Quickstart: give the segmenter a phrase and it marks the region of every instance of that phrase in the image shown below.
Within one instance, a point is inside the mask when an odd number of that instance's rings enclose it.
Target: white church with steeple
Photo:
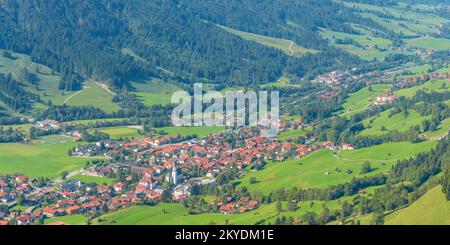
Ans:
[[[166,181],[168,181],[172,184],[176,186],[177,185],[183,182],[184,178],[184,176],[180,173],[178,173],[178,170],[174,162],[172,165],[172,169],[171,174],[166,176]]]

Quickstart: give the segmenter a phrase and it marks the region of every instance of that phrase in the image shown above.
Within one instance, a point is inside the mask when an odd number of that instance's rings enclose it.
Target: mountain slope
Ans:
[[[273,1],[189,1],[185,0],[155,1],[133,0],[128,1],[110,0],[85,1],[79,0],[32,0],[3,0],[0,4],[0,48],[30,54],[34,60],[52,68],[66,78],[74,73],[99,80],[109,81],[113,85],[120,87],[127,84],[129,79],[156,77],[186,82],[202,79],[209,82],[239,84],[263,83],[276,81],[284,71],[288,70],[300,76],[320,68],[341,64],[349,64],[358,62],[357,58],[329,46],[317,32],[317,28],[326,28],[338,31],[354,32],[349,23],[365,24],[379,28],[374,21],[363,18],[341,5],[328,0],[314,1],[277,0]],[[303,47],[320,51],[316,54],[309,54],[305,57],[292,57],[275,48],[267,47],[239,37],[220,28],[218,24],[238,30],[274,38],[291,40]],[[140,58],[123,53],[124,48],[137,54]]]
[[[386,224],[391,225],[437,225],[450,224],[450,201],[445,200],[445,195],[441,192],[442,186],[436,186],[419,199],[412,204],[408,207],[400,210],[388,215],[386,218]]]

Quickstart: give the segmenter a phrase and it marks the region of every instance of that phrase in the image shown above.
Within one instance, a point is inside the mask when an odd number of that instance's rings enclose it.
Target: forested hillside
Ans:
[[[84,1],[80,0],[50,0],[5,0],[0,2],[0,47],[22,53],[30,54],[35,61],[47,65],[63,75],[64,80],[61,84],[61,89],[72,90],[82,88],[73,74],[109,82],[120,88],[132,78],[155,77],[170,78],[184,82],[190,82],[202,79],[217,83],[240,84],[263,83],[276,81],[284,71],[300,76],[332,66],[358,63],[359,59],[342,51],[329,46],[317,33],[318,28],[325,28],[339,31],[354,32],[349,23],[356,23],[382,29],[377,23],[359,16],[340,4],[329,1],[296,1],[290,0],[262,1],[153,1],[133,0],[129,1],[109,0]],[[302,56],[292,57],[276,49],[245,40],[218,27],[218,24],[239,30],[267,36],[291,40],[302,46],[319,52]]]

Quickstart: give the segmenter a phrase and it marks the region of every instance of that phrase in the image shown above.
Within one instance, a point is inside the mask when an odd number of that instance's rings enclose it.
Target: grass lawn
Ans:
[[[350,2],[346,2],[338,1],[343,3],[346,6],[352,8],[356,8],[360,9],[365,10],[375,11],[392,15],[397,18],[410,19],[407,21],[400,21],[393,19],[384,19],[387,21],[395,24],[399,26],[400,23],[406,24],[411,23],[417,23],[423,25],[437,25],[442,24],[448,22],[448,20],[444,18],[430,13],[426,13],[415,11],[414,12],[414,8],[408,9],[403,8],[399,5],[401,7],[389,6],[381,6],[359,3]],[[419,6],[420,10],[424,10],[423,6]],[[407,5],[411,8],[411,3]],[[416,5],[415,9],[418,9],[418,6]],[[423,5],[428,7],[428,5]]]
[[[32,125],[30,124],[19,124],[17,125],[0,125],[0,127],[3,127],[5,129],[13,128],[14,129],[18,129],[22,131],[27,134],[29,134],[29,129],[30,129]]]
[[[427,132],[423,134],[429,139],[438,139],[448,134],[450,130],[450,118],[445,119],[447,120],[442,121],[440,125],[439,124],[438,129],[432,132]]]
[[[265,46],[267,46],[279,49],[289,55],[293,55],[297,56],[302,55],[308,53],[317,53],[317,51],[310,49],[305,48],[301,46],[290,40],[275,38],[256,34],[237,30],[225,26],[217,25],[221,28],[228,32],[236,35],[246,40],[253,41]]]
[[[399,90],[394,92],[395,96],[403,96],[409,98],[413,97],[417,92],[417,91],[422,90],[425,92],[429,93],[433,91],[442,93],[443,92],[450,91],[450,82],[447,80],[432,80],[434,81],[429,81],[423,84],[416,86]]]
[[[171,97],[174,92],[181,89],[177,86],[170,83],[166,82],[156,79],[140,81],[135,81],[131,82],[137,96],[145,105],[149,106],[161,104],[171,104]]]
[[[83,175],[79,174],[80,175],[76,175],[68,179],[72,180],[72,179],[81,181],[85,183],[89,183],[104,184],[112,184],[114,180],[115,179],[104,177],[99,177]]]
[[[370,161],[374,170],[369,175],[387,172],[397,160],[408,158],[417,153],[431,149],[436,144],[433,142],[426,142],[417,144],[413,144],[408,142],[395,142],[364,148],[353,150],[344,150],[335,155],[332,150],[327,149],[321,150],[311,154],[304,158],[287,160],[283,162],[269,163],[262,170],[249,172],[242,178],[236,182],[241,186],[246,186],[250,191],[259,190],[266,194],[275,189],[297,187],[324,187],[341,183],[349,182],[352,178],[360,176],[360,172],[362,165],[365,161]],[[253,184],[249,184],[250,177],[255,177],[257,182]],[[347,170],[352,170],[350,174],[346,173]]]
[[[88,83],[85,88],[81,91],[73,94],[69,97],[66,98],[66,104],[70,106],[93,106],[100,109],[104,110],[106,112],[112,112],[116,111],[120,109],[120,107],[112,102],[113,95],[104,89],[93,83]]]
[[[387,51],[387,47],[391,44],[391,41],[387,39],[373,36],[371,33],[367,32],[363,35],[358,35],[332,31],[328,30],[322,30],[320,33],[325,39],[329,40],[330,44],[356,55],[365,60],[381,59],[392,52]],[[337,43],[337,40],[343,40],[345,39],[350,39],[354,41],[354,44],[347,44]]]
[[[138,129],[125,126],[119,126],[117,127],[111,127],[98,129],[98,131],[106,133],[108,133],[112,139],[123,138],[125,138],[136,137],[134,138],[143,137],[137,134]]]
[[[40,95],[42,99],[47,101],[51,99],[53,103],[55,98],[59,96],[63,96],[64,92],[59,89],[59,82],[61,78],[59,74],[55,73],[52,74],[52,69],[44,65],[33,62],[30,56],[10,51],[13,57],[13,59],[1,56],[0,59],[0,73],[6,74],[11,73],[14,79],[20,81],[20,76],[21,72],[25,69],[31,74],[32,74],[34,78],[38,80],[38,86],[36,87],[30,86],[29,84],[25,84],[27,90],[31,91]],[[36,110],[43,109],[41,104],[36,104],[35,107]],[[0,53],[2,50],[0,48]]]
[[[369,135],[380,135],[388,133],[388,131],[393,130],[397,130],[403,132],[407,130],[412,126],[418,125],[420,126],[423,120],[430,118],[429,116],[422,117],[417,111],[413,110],[408,110],[409,114],[406,116],[402,113],[398,113],[390,117],[389,116],[391,109],[381,112],[378,117],[372,117],[367,119],[363,121],[363,125],[367,128],[358,135],[366,136]],[[382,127],[386,127],[386,131],[382,131]]]
[[[86,225],[88,221],[88,218],[84,216],[80,215],[67,215],[69,216],[56,217],[44,220],[44,224],[48,224],[61,221],[69,225]]]
[[[345,102],[342,106],[344,110],[341,115],[350,116],[362,111],[366,109],[370,106],[371,102],[370,101],[390,90],[390,88],[393,86],[389,84],[375,84],[364,88],[354,93],[349,95]]]
[[[393,72],[390,73],[392,74],[396,74],[401,76],[402,77],[411,77],[415,76],[419,74],[425,74],[429,72],[429,69],[432,67],[428,64],[422,64],[424,65],[415,66],[403,69],[397,70]],[[405,73],[404,75],[402,74]]]
[[[421,48],[437,50],[449,50],[450,48],[450,41],[449,39],[441,38],[429,37],[425,37],[423,38],[413,39],[407,42],[410,44],[410,45]]]
[[[300,136],[306,136],[307,132],[312,130],[312,127],[307,127],[305,128],[303,127],[298,129],[284,132],[280,133],[277,137],[281,140],[285,140],[299,137]]]
[[[127,118],[108,118],[104,119],[96,119],[80,120],[72,121],[73,124],[82,125],[93,124],[99,122],[119,122],[125,120],[127,120]]]
[[[331,210],[337,209],[339,200],[327,201],[329,202],[318,201],[298,202],[298,210],[279,213],[274,202],[268,205],[264,204],[257,209],[245,213],[237,214],[221,214],[213,213],[189,215],[187,208],[179,204],[169,203],[161,203],[156,206],[138,206],[132,207],[109,214],[104,215],[93,221],[93,224],[112,225],[202,225],[215,224],[252,225],[258,223],[273,224],[276,218],[280,216],[291,216],[297,218],[308,211],[316,211],[318,214],[323,207],[327,207]],[[287,204],[283,202],[283,207],[286,208]]]
[[[11,211],[25,211],[31,207],[27,206],[16,205],[9,210]]]
[[[447,67],[443,67],[437,70],[436,72],[442,73],[445,72],[450,72],[450,65],[445,66]]]
[[[321,33],[324,37],[329,39],[330,40],[343,39],[348,38],[352,39],[362,45],[369,46],[377,46],[381,48],[387,48],[390,44],[391,46],[391,41],[387,39],[378,37],[375,37],[367,35],[358,35],[332,31],[325,31]]]
[[[45,143],[38,143],[31,145],[12,143],[0,144],[0,174],[22,173],[33,178],[41,176],[49,177],[50,178],[59,177],[60,173],[64,171],[69,171],[81,168],[84,164],[86,160],[81,158],[71,158],[67,153],[70,148],[77,144],[73,142],[66,142],[55,144]]]
[[[442,187],[440,185],[433,188],[420,198],[409,206],[400,210],[394,212],[386,216],[385,224],[390,225],[450,225],[450,201],[446,200],[444,193],[441,191]]]
[[[159,131],[160,130],[164,131],[168,133],[168,135],[176,135],[180,134],[181,136],[196,135],[199,137],[205,137],[214,134],[222,132],[226,130],[226,128],[222,126],[215,126],[209,127],[205,126],[193,127],[182,127],[168,126],[166,127],[154,128]]]

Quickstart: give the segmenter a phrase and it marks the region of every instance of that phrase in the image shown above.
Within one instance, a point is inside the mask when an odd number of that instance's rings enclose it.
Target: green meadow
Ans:
[[[117,127],[112,127],[97,129],[98,131],[103,132],[109,134],[111,139],[125,138],[136,137],[134,138],[143,137],[138,134],[138,129],[129,127],[127,126],[119,126]],[[95,130],[90,130],[93,131]]]
[[[290,81],[288,77],[282,76],[275,82],[269,83],[259,86],[263,89],[274,87],[280,87],[278,88],[287,87],[295,87],[299,85],[290,83]]]
[[[444,193],[441,191],[442,187],[440,185],[433,188],[420,198],[409,206],[405,208],[399,210],[387,215],[385,224],[390,225],[450,225],[450,201],[446,200]]]
[[[444,136],[448,135],[448,134],[450,130],[450,118],[445,119],[447,120],[442,121],[438,127],[438,129],[432,132],[428,132],[424,133],[425,137],[429,139],[436,140],[437,140]]]
[[[216,25],[228,32],[238,36],[246,40],[253,41],[265,46],[276,48],[281,50],[285,53],[289,55],[293,55],[297,56],[306,54],[307,53],[317,53],[317,51],[310,49],[305,48],[301,46],[290,40],[275,38],[256,34],[237,30],[228,27]]]
[[[440,72],[441,73],[446,72],[450,72],[450,64],[437,70],[436,72]]]
[[[430,190],[417,200],[407,207],[401,209],[385,213],[385,225],[450,225],[450,201],[446,200],[444,193],[441,190],[442,186],[438,185]],[[370,225],[373,218],[373,214],[367,214],[369,215],[360,216],[353,218],[356,222],[358,219],[362,225]]]
[[[314,201],[298,202],[296,211],[284,211],[280,213],[277,211],[275,203],[261,205],[259,208],[245,213],[237,214],[220,214],[216,213],[194,214],[188,214],[188,209],[179,204],[169,203],[161,203],[155,206],[138,206],[132,207],[109,214],[104,215],[94,220],[92,224],[109,225],[144,225],[148,224],[157,225],[197,225],[220,224],[240,225],[267,224],[274,223],[277,217],[284,216],[291,216],[297,218],[307,212],[312,211],[319,213],[323,207],[327,207],[331,210],[336,210],[338,206],[339,200],[327,201],[329,202],[319,201]],[[287,203],[283,203],[283,208],[286,209]]]
[[[226,128],[222,126],[215,126],[207,127],[209,126],[188,127],[182,127],[169,126],[165,127],[155,128],[155,130],[161,130],[165,132],[169,135],[179,135],[183,136],[196,135],[199,137],[205,137],[214,134],[222,132],[226,130]]]
[[[49,219],[45,219],[43,223],[47,225],[56,222],[63,222],[68,225],[86,225],[88,222],[88,218],[84,216],[80,215],[68,215],[66,216],[58,217],[54,217]]]
[[[182,136],[197,135],[197,137],[204,137],[225,131],[225,127],[221,126],[214,126],[210,127],[206,126],[192,127],[183,127],[167,126],[165,127],[153,128],[157,131],[163,131],[167,133],[167,135],[173,136],[180,135]],[[101,132],[108,133],[112,139],[124,138],[128,138],[132,137],[136,138],[143,137],[138,134],[138,127],[122,126],[118,126],[116,127],[112,127],[96,129]]]
[[[421,116],[417,111],[413,110],[408,110],[408,116],[403,113],[398,113],[389,117],[389,115],[392,110],[392,108],[381,113],[377,116],[364,120],[363,125],[367,128],[358,135],[366,136],[369,135],[380,135],[385,134],[392,130],[397,130],[403,132],[407,130],[412,126],[418,125],[420,126],[423,121],[430,118],[430,116]],[[385,130],[382,130],[384,126]]]
[[[81,168],[84,164],[86,160],[81,158],[73,158],[68,155],[68,150],[77,144],[73,142],[65,142],[61,143],[53,144],[46,143],[24,144],[10,143],[0,144],[0,174],[22,173],[31,177],[45,176],[50,178],[59,177],[60,173],[64,171],[70,171]]]
[[[302,136],[306,137],[307,132],[312,130],[312,128],[310,127],[304,127],[297,129],[279,133],[277,137],[281,140],[294,139],[298,137]]]
[[[425,92],[429,93],[433,91],[436,92],[441,92],[439,93],[450,91],[450,81],[446,80],[432,80],[434,81],[429,81],[421,85],[416,86],[399,90],[393,93],[397,96],[403,96],[409,98],[413,97],[417,92],[417,91],[421,90]]]
[[[114,179],[105,177],[100,177],[83,175],[79,174],[80,175],[76,175],[68,179],[78,180],[81,181],[85,183],[89,183],[104,184],[112,184],[114,181]]]
[[[352,178],[361,176],[359,173],[364,162],[369,161],[374,169],[369,175],[387,172],[397,160],[411,157],[420,152],[429,150],[436,144],[432,142],[427,142],[415,144],[407,142],[398,142],[394,143],[387,143],[370,147],[353,150],[343,150],[337,153],[327,149],[320,150],[311,154],[304,158],[287,160],[282,162],[278,162],[268,163],[262,170],[249,172],[242,178],[237,181],[238,186],[245,186],[251,191],[259,190],[266,194],[273,190],[281,188],[302,187],[326,187],[326,186],[349,182]],[[250,178],[256,178],[256,183],[250,184]]]
[[[422,37],[424,38],[420,38],[409,40],[408,43],[413,46],[420,48],[430,49],[439,50],[449,50],[450,48],[450,40],[448,39],[443,38],[427,37]]]
[[[416,76],[420,74],[424,74],[428,73],[431,67],[432,66],[428,64],[424,64],[422,65],[414,66],[403,69],[397,70],[390,73],[393,74],[398,75],[402,77],[412,77]]]
[[[82,125],[94,124],[98,122],[119,122],[125,120],[127,120],[127,118],[107,118],[103,119],[94,119],[80,120],[72,121],[73,124]]]
[[[342,32],[330,31],[326,30],[328,31],[323,31],[321,32],[322,36],[330,40],[343,39],[347,38],[351,39],[364,46],[369,47],[373,47],[377,46],[380,48],[386,48],[390,46],[392,42],[390,40],[383,38],[370,36],[368,35],[359,35],[344,33]]]
[[[166,82],[156,79],[150,79],[152,80],[136,81],[132,81],[131,84],[135,91],[136,95],[145,105],[149,106],[161,104],[171,104],[171,97],[174,92],[181,89],[177,86],[170,83]]]
[[[439,30],[437,26],[448,22],[448,20],[442,17],[440,17],[431,13],[426,13],[422,12],[423,6],[415,5],[415,8],[410,8],[387,6],[381,6],[359,3],[338,1],[349,7],[365,11],[362,16],[371,18],[388,29],[395,32],[409,36],[411,36],[420,34],[437,33]],[[394,16],[396,18],[382,18],[368,11],[374,11]]]
[[[36,87],[29,84],[24,84],[27,90],[40,95],[42,99],[46,100],[46,101],[50,100],[55,103],[54,98],[64,95],[64,92],[60,91],[58,87],[61,78],[59,74],[52,72],[52,69],[44,65],[33,62],[30,56],[24,54],[16,53],[11,51],[13,58],[9,58],[1,56],[0,59],[0,73],[6,74],[11,73],[12,77],[17,80],[22,82],[21,79],[21,75],[22,71],[26,69],[38,82]],[[35,108],[37,110],[42,109],[46,109],[44,105],[36,103]],[[0,52],[2,51],[0,48]]]
[[[389,91],[392,85],[388,84],[376,84],[365,87],[358,91],[352,94],[346,99],[344,104],[342,105],[343,109],[341,116],[351,116],[368,108],[373,100],[377,97]]]
[[[112,102],[113,96],[110,92],[93,83],[88,83],[83,90],[73,93],[62,102],[70,106],[92,106],[103,110],[106,112],[112,112],[117,111],[121,108]]]

